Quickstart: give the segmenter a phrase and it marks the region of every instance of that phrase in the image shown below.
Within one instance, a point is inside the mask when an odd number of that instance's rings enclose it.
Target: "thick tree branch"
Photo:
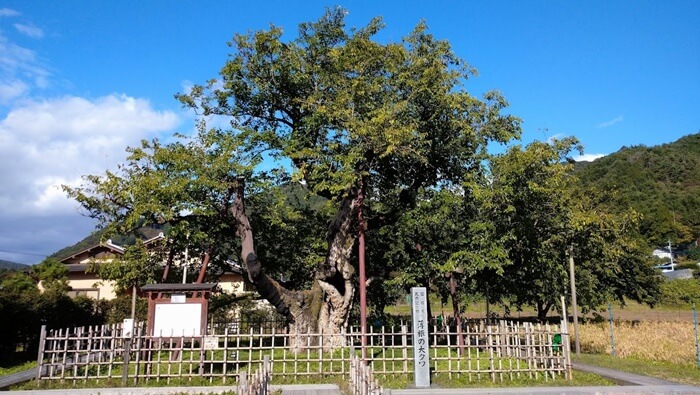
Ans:
[[[337,273],[343,274],[347,269],[346,265],[349,261],[350,256],[355,239],[355,235],[352,232],[352,228],[355,222],[355,214],[358,206],[357,193],[356,188],[351,188],[343,200],[339,209],[335,216],[329,225],[327,236],[328,250],[327,257],[322,267],[317,272],[317,280],[326,280],[332,277]]]
[[[236,231],[241,240],[241,258],[246,264],[249,280],[254,284],[260,295],[271,303],[279,313],[290,319],[291,312],[288,301],[292,299],[291,293],[283,287],[276,281],[272,279],[263,272],[261,264],[255,252],[253,234],[249,219],[245,211],[244,195],[245,181],[242,177],[239,177],[235,187],[235,199],[230,208],[231,213],[236,221],[237,225]]]

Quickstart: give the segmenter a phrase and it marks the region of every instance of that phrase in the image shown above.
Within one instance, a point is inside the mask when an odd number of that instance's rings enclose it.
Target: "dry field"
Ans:
[[[658,322],[650,321],[624,322],[616,321],[613,326],[615,349],[616,356],[624,358],[629,357],[640,358],[653,361],[666,361],[679,364],[693,364],[696,360],[695,331],[692,321]],[[611,353],[611,340],[609,323],[589,323],[580,325],[581,350],[585,353]]]
[[[686,306],[678,308],[660,307],[653,308],[633,302],[629,302],[623,307],[618,304],[613,304],[614,334],[616,356],[624,358],[636,358],[653,361],[663,361],[679,364],[697,365],[697,361],[692,306]],[[603,308],[596,313],[590,313],[581,318],[585,323],[580,326],[581,352],[611,355],[611,342],[607,308]],[[536,312],[530,308],[526,308],[522,311],[511,311],[508,315],[502,306],[495,305],[490,309],[499,316],[524,320],[536,318]],[[468,305],[463,317],[470,318],[485,318],[485,306],[482,302]],[[450,312],[444,305],[431,305],[433,313],[444,312],[449,316]],[[393,309],[406,308],[401,313],[410,314],[409,306],[397,306]],[[551,311],[550,317],[558,320],[557,311]]]

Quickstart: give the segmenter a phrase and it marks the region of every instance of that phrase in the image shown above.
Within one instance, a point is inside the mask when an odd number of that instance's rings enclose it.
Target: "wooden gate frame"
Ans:
[[[217,284],[213,283],[208,283],[192,284],[163,283],[145,285],[140,289],[147,294],[148,302],[147,332],[150,336],[154,335],[153,331],[155,326],[155,316],[156,306],[160,304],[171,304],[173,295],[185,295],[185,304],[201,304],[201,321],[200,333],[202,336],[206,335],[206,330],[208,319],[208,301]]]

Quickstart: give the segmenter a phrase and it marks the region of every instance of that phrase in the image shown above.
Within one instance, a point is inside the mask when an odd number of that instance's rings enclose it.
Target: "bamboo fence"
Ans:
[[[374,374],[370,366],[359,356],[353,353],[351,356],[350,367],[350,374],[349,378],[350,390],[351,395],[383,395],[384,391],[378,380],[375,379]]]
[[[254,368],[264,363],[265,357],[269,358],[269,376],[273,383],[293,383],[331,376],[349,378],[351,356],[359,354],[362,334],[352,327],[342,334],[345,346],[328,352],[323,349],[324,339],[333,335],[277,328],[273,326],[245,331],[228,327],[210,327],[205,336],[148,336],[143,325],[139,323],[131,336],[123,336],[121,325],[109,325],[51,330],[42,329],[38,360],[37,382],[55,380],[65,382],[121,380],[123,385],[147,381],[168,384],[193,382],[231,384],[238,383],[242,373],[252,376]],[[570,377],[569,335],[565,322],[563,329],[558,325],[538,324],[501,321],[494,324],[483,322],[464,325],[459,332],[454,325],[433,326],[430,336],[430,360],[431,374],[465,377],[470,381],[487,380],[501,382],[524,376],[548,381],[558,376]],[[413,338],[408,325],[369,328],[367,335],[366,363],[377,378],[413,374]],[[304,337],[306,344],[302,351],[291,352],[291,336]]]

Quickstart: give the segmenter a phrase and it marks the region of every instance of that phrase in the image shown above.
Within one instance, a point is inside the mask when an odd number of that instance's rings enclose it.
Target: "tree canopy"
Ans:
[[[454,54],[448,42],[434,38],[423,22],[399,42],[378,42],[376,36],[383,26],[379,17],[360,28],[346,28],[343,9],[334,8],[315,21],[300,24],[296,38],[286,40],[280,27],[233,36],[230,55],[217,77],[175,97],[200,115],[195,134],[142,142],[140,146],[128,148],[129,158],[117,171],[85,176],[81,187],[64,187],[109,233],[132,234],[145,224],[168,225],[168,239],[158,259],[145,253],[139,242],[114,266],[105,266],[103,276],[121,279],[128,286],[155,279],[154,260],[170,262],[186,253],[201,258],[198,282],[226,268],[232,258],[243,264],[253,285],[291,324],[325,331],[324,346],[335,347],[355,301],[356,238],[361,225],[368,235],[370,289],[378,314],[384,304],[412,285],[429,286],[455,301],[457,281],[462,292],[480,294],[518,306],[533,305],[543,317],[568,287],[567,254],[573,254],[578,266],[582,306],[591,309],[609,298],[652,301],[658,289],[657,277],[644,256],[643,243],[634,236],[639,217],[634,210],[605,211],[606,191],[579,189],[568,155],[580,146],[574,137],[511,147],[504,154],[489,156],[488,144],[508,142],[520,136],[520,119],[503,111],[508,104],[498,92],[488,92],[479,100],[464,89],[475,70]]]
[[[478,192],[487,217],[493,221],[502,239],[512,264],[504,267],[503,281],[497,282],[493,292],[518,307],[528,305],[536,307],[540,318],[544,318],[551,307],[558,305],[558,296],[569,293],[568,259],[571,254],[576,262],[577,288],[580,304],[584,311],[595,308],[612,298],[624,303],[625,298],[652,304],[659,291],[659,277],[652,267],[651,259],[638,234],[638,215],[633,210],[617,213],[606,212],[602,203],[611,196],[608,191],[580,188],[569,155],[572,150],[582,148],[574,137],[548,142],[534,142],[523,148],[516,145],[490,162],[490,182]]]
[[[354,264],[350,259],[355,243],[359,206],[364,205],[369,230],[396,223],[404,211],[415,207],[420,190],[458,185],[471,175],[481,172],[489,142],[505,142],[520,135],[519,119],[502,111],[508,104],[498,92],[487,92],[482,100],[467,93],[463,84],[476,71],[453,53],[448,42],[432,36],[423,22],[399,42],[381,43],[373,38],[384,26],[378,17],[362,28],[346,28],[344,9],[329,9],[319,20],[301,24],[296,38],[285,41],[281,27],[234,36],[231,55],[217,78],[176,97],[202,115],[198,135],[165,144],[158,141],[144,142],[140,148],[132,148],[129,160],[118,172],[86,177],[84,186],[65,189],[106,226],[130,229],[146,220],[172,223],[174,246],[199,241],[207,254],[224,256],[239,242],[240,257],[259,292],[290,320],[335,332],[345,325],[355,292]],[[283,242],[299,245],[294,261],[303,262],[313,281],[304,293],[290,289],[265,273],[281,264],[273,254],[261,255],[258,250],[272,251]],[[300,218],[301,210],[275,195],[275,188],[297,182],[310,192],[327,200],[324,221]],[[314,238],[305,246],[299,240],[285,241],[285,225],[313,226]],[[231,127],[217,127],[224,119]]]

